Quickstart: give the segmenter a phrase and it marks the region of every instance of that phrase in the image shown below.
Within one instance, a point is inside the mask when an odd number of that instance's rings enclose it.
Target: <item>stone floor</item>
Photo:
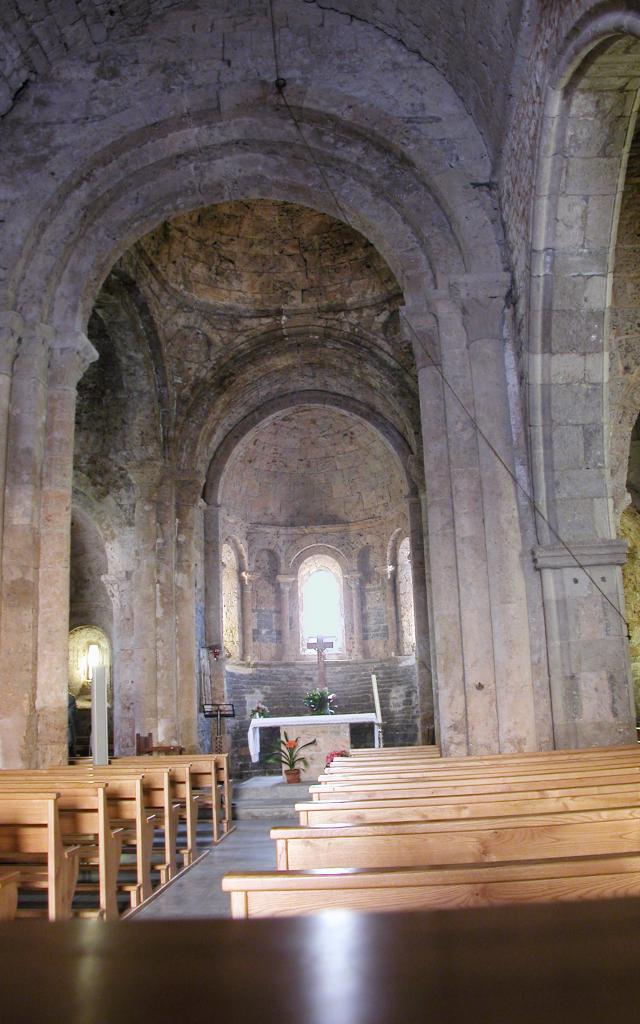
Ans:
[[[291,824],[290,821],[249,820],[237,822],[235,830],[217,846],[209,848],[202,859],[133,917],[132,921],[184,918],[229,917],[229,896],[221,891],[220,880],[227,872],[241,870],[275,870],[275,845],[269,837],[269,829],[277,824]]]
[[[277,825],[291,825],[295,823],[294,803],[307,799],[309,795],[308,785],[285,785],[280,776],[257,776],[245,782],[234,784],[234,831],[214,848],[210,843],[210,822],[203,821],[198,823],[198,846],[205,856],[132,917],[132,921],[184,918],[230,917],[230,898],[220,890],[222,876],[231,871],[275,869],[275,845],[270,838],[270,829]]]

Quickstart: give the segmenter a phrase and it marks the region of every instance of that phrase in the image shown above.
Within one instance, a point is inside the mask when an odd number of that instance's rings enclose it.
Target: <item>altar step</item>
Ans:
[[[237,820],[257,820],[262,819],[278,821],[296,820],[295,803],[309,799],[309,783],[297,784],[282,783],[279,776],[256,776],[244,782],[234,784],[233,795],[233,817]]]

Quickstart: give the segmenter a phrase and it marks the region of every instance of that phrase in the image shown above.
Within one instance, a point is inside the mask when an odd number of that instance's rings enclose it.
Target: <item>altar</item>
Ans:
[[[304,752],[309,761],[309,769],[301,774],[303,778],[316,778],[324,769],[324,759],[331,749],[350,749],[349,725],[353,724],[372,723],[374,731],[374,746],[379,747],[381,738],[381,722],[375,712],[355,714],[314,715],[282,717],[252,718],[248,733],[248,744],[253,763],[258,762],[260,755],[260,728],[280,728],[281,736],[285,729],[291,739],[299,737],[302,744],[315,737],[318,741],[316,746],[307,748]]]

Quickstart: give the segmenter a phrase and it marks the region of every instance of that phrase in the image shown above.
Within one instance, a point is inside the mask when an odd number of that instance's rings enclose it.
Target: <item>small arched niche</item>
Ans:
[[[344,617],[343,578],[342,570],[337,560],[324,553],[316,553],[306,558],[301,564],[298,571],[298,592],[301,654],[315,658],[315,651],[306,646],[311,638],[321,635],[332,640],[333,646],[328,655],[344,653],[345,648],[345,626]]]
[[[78,708],[91,708],[92,683],[96,666],[106,667],[109,705],[112,703],[111,684],[111,649],[109,641],[103,630],[96,626],[88,625],[75,628],[69,633],[69,692],[75,697]]]

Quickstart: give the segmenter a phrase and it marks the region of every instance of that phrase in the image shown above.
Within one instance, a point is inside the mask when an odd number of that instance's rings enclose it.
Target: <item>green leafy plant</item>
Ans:
[[[265,760],[269,763],[278,763],[284,766],[285,770],[292,771],[299,767],[308,768],[308,760],[300,753],[304,749],[317,743],[316,738],[300,745],[299,738],[290,739],[285,730],[284,737],[280,741],[278,745]]]
[[[268,717],[270,713],[269,709],[266,705],[261,702],[257,702],[256,706],[250,711],[250,718],[264,718]]]
[[[332,693],[326,687],[321,689],[315,688],[306,693],[303,703],[306,707],[310,709],[313,715],[328,715],[336,713],[332,703],[336,700],[336,695]]]

